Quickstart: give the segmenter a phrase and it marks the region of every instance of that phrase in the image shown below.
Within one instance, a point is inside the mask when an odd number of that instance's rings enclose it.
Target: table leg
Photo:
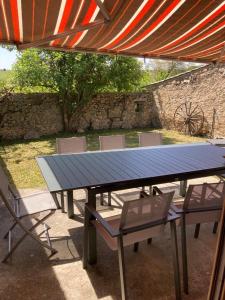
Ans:
[[[180,196],[185,197],[187,188],[187,180],[183,180],[185,181],[180,181]]]
[[[67,191],[67,210],[68,216],[69,218],[73,218],[74,214],[73,198],[73,191]]]
[[[97,250],[96,235],[96,231],[95,226],[90,222],[94,219],[95,219],[89,212],[85,211],[85,229],[84,229],[86,233],[85,236],[86,236],[87,250],[85,255],[87,255],[87,260],[89,264],[95,264],[97,261]],[[96,209],[96,195],[94,190],[89,189],[87,193],[87,203],[95,209]]]

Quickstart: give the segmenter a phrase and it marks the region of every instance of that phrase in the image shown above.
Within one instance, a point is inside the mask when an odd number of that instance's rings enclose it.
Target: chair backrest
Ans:
[[[190,185],[186,194],[183,207],[184,211],[193,210],[199,210],[203,209],[207,210],[214,209],[218,209],[222,208],[223,202],[225,199],[225,182],[220,182],[218,183],[205,183],[197,185]]]
[[[3,202],[12,216],[14,217],[16,216],[15,213],[17,211],[17,207],[15,205],[15,201],[14,201],[16,197],[9,183],[9,181],[4,171],[2,166],[0,164],[0,200],[3,201]]]
[[[162,143],[162,134],[158,132],[144,132],[139,134],[139,146],[142,147],[154,146],[161,145]]]
[[[146,227],[150,227],[161,224],[167,220],[168,213],[172,199],[174,195],[174,191],[170,192],[157,195],[144,197],[136,200],[126,201],[123,206],[121,216],[120,227],[121,231],[134,229],[133,230],[137,227],[137,229],[146,225]]]
[[[100,150],[106,150],[121,149],[125,148],[125,136],[123,135],[114,135],[110,136],[99,136]]]
[[[73,137],[69,138],[57,138],[56,141],[56,150],[58,154],[71,153],[79,153],[84,152],[87,150],[86,137]]]
[[[2,166],[0,164],[0,188],[3,194],[6,198],[8,198],[10,194],[9,186],[9,182],[7,177],[4,171]]]

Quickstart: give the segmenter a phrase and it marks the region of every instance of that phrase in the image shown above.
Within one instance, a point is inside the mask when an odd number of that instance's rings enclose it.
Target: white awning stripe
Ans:
[[[186,0],[181,0],[183,1],[179,2],[169,14],[156,26],[146,35],[141,39],[134,44],[130,46],[125,47],[119,50],[122,51],[123,51],[134,47],[139,44],[145,40],[150,36],[168,20],[180,7],[184,4]]]

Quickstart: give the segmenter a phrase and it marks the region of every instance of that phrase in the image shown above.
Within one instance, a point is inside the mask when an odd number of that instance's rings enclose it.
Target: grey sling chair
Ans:
[[[139,147],[146,147],[157,146],[162,145],[162,134],[159,132],[143,132],[138,134],[139,140]],[[149,194],[152,194],[152,186],[149,186]],[[142,190],[143,191],[145,191],[145,187],[143,185]]]
[[[132,244],[146,240],[149,238],[162,234],[167,223],[170,223],[174,273],[176,299],[181,299],[181,294],[179,268],[176,228],[176,219],[180,217],[170,210],[170,206],[174,193],[173,191],[168,193],[152,196],[147,195],[139,199],[124,202],[121,215],[119,215],[107,218],[103,218],[92,206],[86,204],[85,210],[85,214],[94,220],[85,223],[84,240],[84,248],[83,265],[85,269],[87,266],[88,242],[88,231],[91,226],[95,226],[98,232],[111,250],[118,251],[121,291],[122,298],[123,300],[127,299],[127,294],[125,270],[124,251],[124,246],[132,245]]]
[[[3,170],[0,165],[0,200],[2,200],[11,216],[13,220],[13,222],[11,226],[3,238],[8,238],[8,253],[1,262],[6,262],[12,255],[17,248],[26,237],[29,236],[42,246],[46,248],[51,251],[51,256],[57,253],[57,252],[52,246],[48,231],[50,228],[47,224],[43,223],[53,214],[54,214],[57,208],[55,202],[52,197],[50,193],[46,192],[42,192],[21,198],[16,196],[12,188],[9,184],[8,179]],[[23,233],[21,237],[17,241],[13,246],[12,243],[12,238],[13,230],[17,225],[22,229]],[[36,223],[29,228],[21,221],[27,217],[32,218]],[[44,231],[38,235],[33,232],[39,225],[44,225]],[[43,242],[40,238],[43,233],[45,233],[47,242]],[[38,213],[43,213],[44,215],[41,219]]]
[[[184,199],[183,205],[175,205],[175,202],[171,207],[176,213],[181,215],[180,223],[181,227],[182,254],[183,268],[183,281],[184,291],[187,295],[189,291],[188,278],[188,267],[187,252],[186,229],[186,225],[196,224],[194,237],[196,238],[198,237],[201,223],[214,223],[213,233],[216,233],[217,226],[220,219],[223,203],[225,196],[225,182],[221,182],[217,183],[207,183],[196,185],[190,185],[188,189],[187,193]]]
[[[99,136],[99,140],[100,148],[101,151],[109,150],[124,149],[125,147],[125,136],[123,135],[113,135],[109,136]],[[100,195],[100,201],[101,205],[104,205],[104,196],[102,192]],[[108,206],[111,206],[111,192],[108,192]]]
[[[62,138],[57,138],[56,141],[56,150],[58,154],[80,153],[88,151],[87,150],[87,148],[86,137],[84,136],[80,137]],[[64,197],[64,192],[60,192],[61,204],[61,208],[62,212],[65,212]]]

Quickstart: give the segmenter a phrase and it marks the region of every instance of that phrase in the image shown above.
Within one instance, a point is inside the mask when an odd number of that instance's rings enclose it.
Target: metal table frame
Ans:
[[[204,169],[200,169],[196,171],[192,172],[186,172],[178,174],[169,174],[155,177],[147,178],[137,179],[105,184],[97,184],[96,186],[92,186],[76,187],[68,189],[64,189],[59,185],[53,190],[49,189],[51,193],[55,196],[56,193],[60,191],[67,191],[68,215],[69,217],[73,217],[74,213],[73,208],[73,190],[78,189],[85,188],[87,193],[87,201],[89,205],[96,209],[96,195],[102,193],[128,189],[133,188],[170,182],[179,181],[183,182],[182,187],[184,193],[186,186],[186,181],[191,179],[210,176],[215,175],[219,175],[225,172],[225,159],[224,161],[224,165],[221,161],[221,165],[214,168]],[[89,264],[95,264],[97,260],[96,237],[96,231],[91,221],[93,217],[86,209],[85,212],[85,220],[84,225],[87,230],[88,234],[84,237],[88,245],[88,257],[87,259]],[[44,172],[43,167],[44,169],[43,163],[45,164],[43,156],[42,158],[37,158],[37,161],[45,179],[48,184],[48,175],[53,180],[50,175],[51,171],[48,167]],[[208,145],[208,147],[216,147],[205,143],[203,144],[192,145],[194,146],[203,145]],[[225,154],[225,149],[222,150],[220,158]],[[182,145],[179,147],[184,147],[186,145]],[[74,156],[80,154],[73,154]],[[162,148],[160,147],[153,147],[156,148]],[[125,151],[130,151],[128,150],[122,150]],[[180,146],[173,146],[178,147]]]

